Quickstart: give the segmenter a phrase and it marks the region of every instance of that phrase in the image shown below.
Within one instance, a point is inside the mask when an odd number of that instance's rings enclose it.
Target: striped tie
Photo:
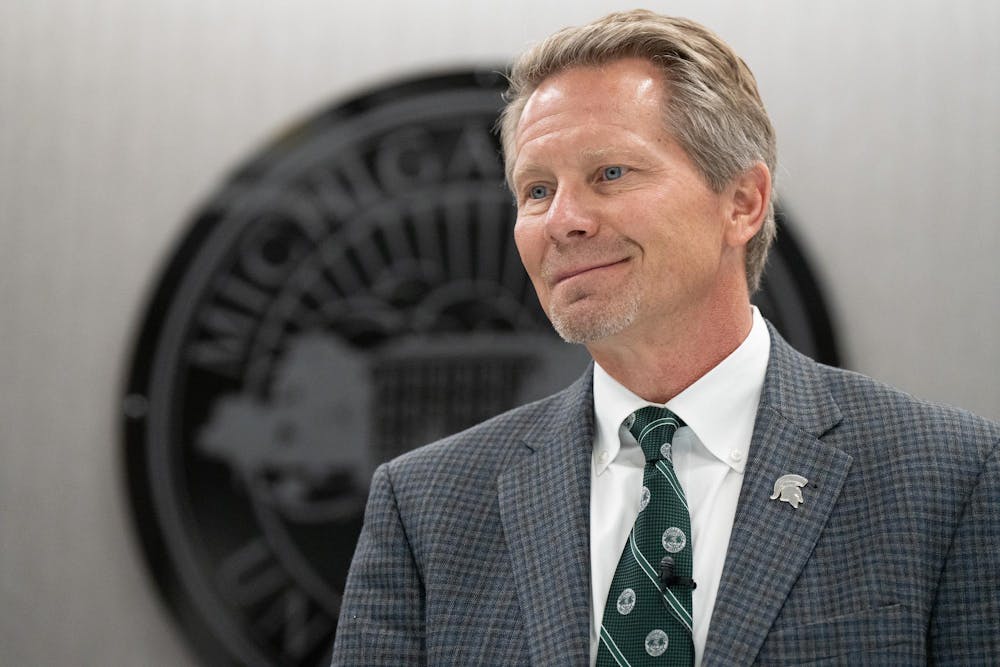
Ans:
[[[640,511],[625,546],[610,587],[601,626],[597,665],[603,667],[648,665],[690,667],[693,663],[691,585],[673,580],[664,585],[661,575],[665,569],[682,582],[690,582],[693,550],[690,535],[690,517],[684,493],[676,477],[672,462],[671,441],[676,430],[685,424],[681,419],[665,408],[645,407],[630,415],[626,423],[645,454],[646,464],[644,469]],[[672,565],[664,563],[665,557],[672,559]]]

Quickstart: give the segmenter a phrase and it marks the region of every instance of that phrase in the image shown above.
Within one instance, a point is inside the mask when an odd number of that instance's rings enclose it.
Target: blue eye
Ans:
[[[624,168],[620,166],[611,166],[603,168],[603,178],[606,180],[615,180],[622,177],[624,173]]]
[[[532,199],[542,199],[548,196],[548,188],[543,185],[535,185],[530,188],[529,193],[529,197]]]

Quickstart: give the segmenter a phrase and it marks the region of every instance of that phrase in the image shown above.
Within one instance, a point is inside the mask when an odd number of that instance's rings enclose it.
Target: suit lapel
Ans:
[[[771,327],[771,354],[723,573],[706,644],[703,664],[749,664],[757,655],[790,590],[805,565],[838,498],[852,460],[849,455],[819,438],[840,421],[840,413],[813,363],[790,348]],[[800,474],[810,481],[802,491],[805,500],[798,508],[771,498],[774,482],[784,474]]]
[[[588,372],[555,400],[549,418],[538,424],[525,440],[523,454],[499,479],[499,509],[523,616],[530,656],[533,664],[585,664],[589,659],[590,593],[589,520],[590,473],[593,432],[592,372]]]

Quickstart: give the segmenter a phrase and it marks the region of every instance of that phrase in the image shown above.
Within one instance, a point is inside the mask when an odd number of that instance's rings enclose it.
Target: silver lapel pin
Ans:
[[[778,478],[774,485],[773,493],[770,497],[770,499],[789,503],[793,508],[797,508],[804,501],[801,489],[809,482],[806,478],[800,475],[794,474],[786,474]]]

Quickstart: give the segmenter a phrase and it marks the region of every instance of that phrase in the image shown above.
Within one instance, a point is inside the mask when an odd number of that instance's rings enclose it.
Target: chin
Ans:
[[[577,303],[564,307],[552,308],[548,314],[555,330],[566,342],[582,344],[597,342],[618,334],[627,329],[635,322],[639,308],[639,299],[634,294],[632,298],[620,299],[610,303],[600,304],[585,304]]]

